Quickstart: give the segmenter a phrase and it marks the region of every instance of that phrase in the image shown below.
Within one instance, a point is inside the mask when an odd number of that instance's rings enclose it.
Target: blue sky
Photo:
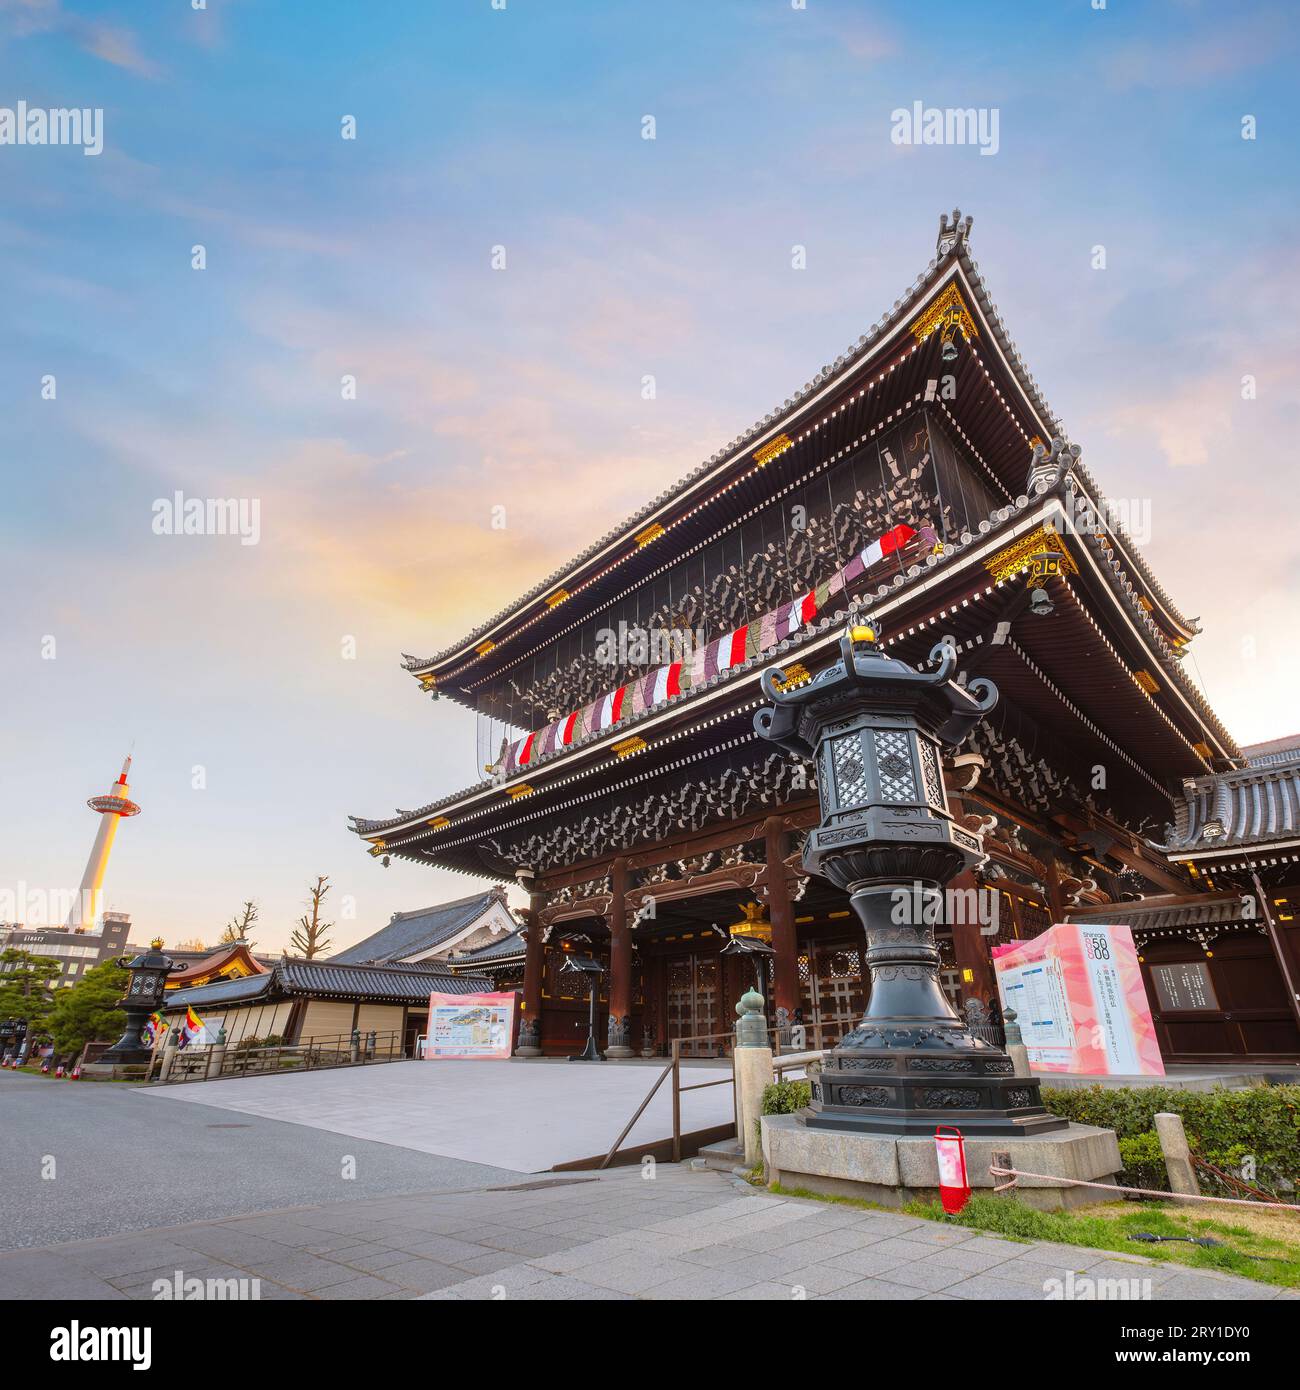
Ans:
[[[212,939],[246,896],[262,904],[261,945],[281,947],[317,872],[335,880],[340,947],[404,909],[475,889],[473,880],[368,860],[345,830],[345,816],[416,805],[475,780],[473,718],[422,697],[397,667],[400,651],[431,653],[496,611],[770,409],[867,329],[928,261],[941,208],[973,213],[975,254],[1029,367],[1108,493],[1150,502],[1148,556],[1176,603],[1205,622],[1189,669],[1242,742],[1295,731],[1297,538],[1277,513],[1293,494],[1296,381],[1296,20],[1284,4],[899,3],[581,4],[539,0],[292,4],[234,0],[127,5],[0,0],[0,105],[103,107],[105,152],[0,145],[0,459],[0,653],[5,661],[0,888],[75,885],[95,826],[83,800],[106,787],[133,739],[139,816],[119,835],[106,896],[149,932]],[[891,144],[890,112],[914,103],[998,108],[1000,151]],[[262,538],[155,536],[151,506],[180,488],[189,495],[259,499]],[[342,375],[357,377],[357,400],[340,399]]]

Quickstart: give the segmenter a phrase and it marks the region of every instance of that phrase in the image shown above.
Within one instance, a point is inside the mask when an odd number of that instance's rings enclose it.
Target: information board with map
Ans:
[[[430,1001],[425,1058],[509,1058],[513,1052],[517,996],[516,992],[482,993],[456,995],[432,992]]]

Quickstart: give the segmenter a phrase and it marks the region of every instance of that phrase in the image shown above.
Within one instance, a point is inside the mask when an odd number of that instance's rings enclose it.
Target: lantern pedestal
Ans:
[[[144,1028],[151,1014],[160,1008],[164,1001],[167,976],[179,968],[176,962],[162,953],[162,941],[155,938],[147,952],[128,962],[119,959],[118,964],[130,974],[125,997],[120,1005],[126,1016],[126,1024],[121,1038],[99,1058],[93,1074],[109,1073],[116,1067],[145,1065],[151,1062],[153,1054],[152,1044],[144,1040]]]
[[[773,1115],[761,1119],[762,1148],[768,1182],[829,1195],[852,1196],[896,1209],[914,1200],[939,1201],[939,1174],[933,1129],[926,1135],[902,1136],[816,1128],[804,1115]],[[1035,1179],[1019,1178],[1013,1194],[1022,1203],[1045,1211],[1083,1207],[1098,1200],[1096,1190],[1069,1185],[1071,1181],[1112,1182],[1123,1167],[1114,1131],[1071,1123],[1053,1132],[1010,1138],[995,1138],[973,1134],[963,1119],[947,1121],[963,1133],[968,1183],[977,1196],[1006,1181],[989,1173],[996,1156],[1009,1155],[1012,1168],[1046,1175]]]

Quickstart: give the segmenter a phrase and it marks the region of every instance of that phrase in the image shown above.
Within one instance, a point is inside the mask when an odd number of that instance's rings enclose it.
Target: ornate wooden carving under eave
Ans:
[[[1058,885],[1064,904],[1070,907],[1075,907],[1087,904],[1104,905],[1111,901],[1110,896],[1090,877],[1081,878],[1066,876],[1060,879]]]
[[[559,903],[542,909],[537,913],[539,920],[547,927],[553,926],[561,922],[590,917],[605,918],[609,912],[613,899],[611,894],[601,894],[592,897]]]
[[[944,759],[943,769],[945,784],[949,792],[959,794],[971,791],[979,781],[986,765],[984,758],[979,753],[963,752],[950,755]]]
[[[635,889],[627,894],[626,899],[629,908],[638,916],[652,898],[658,904],[727,891],[740,891],[753,892],[758,884],[765,882],[767,865],[758,863],[743,863],[684,878],[671,879]]]

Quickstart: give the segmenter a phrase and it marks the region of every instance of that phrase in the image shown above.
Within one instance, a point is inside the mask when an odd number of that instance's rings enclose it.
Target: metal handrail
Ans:
[[[302,1070],[405,1059],[404,1036],[401,1030],[352,1031],[348,1033],[306,1037],[295,1042],[258,1047],[241,1047],[238,1043],[211,1044],[191,1052],[177,1052],[166,1080],[216,1079],[232,1075],[257,1075],[281,1071],[280,1062],[286,1058],[302,1060]],[[213,1051],[219,1047],[223,1049],[216,1073],[212,1071]],[[149,1068],[164,1057],[164,1049],[158,1048]]]

